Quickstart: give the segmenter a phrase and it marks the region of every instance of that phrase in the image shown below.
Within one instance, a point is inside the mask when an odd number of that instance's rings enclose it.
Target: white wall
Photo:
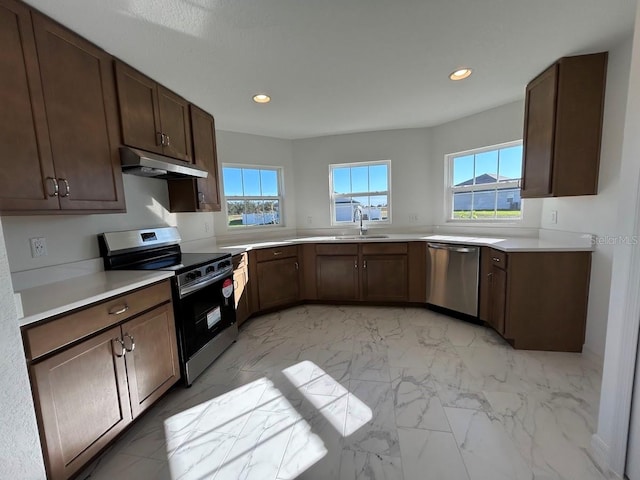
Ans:
[[[599,176],[598,195],[542,199],[541,228],[574,232],[587,232],[597,235],[603,241],[611,240],[616,234],[616,215],[619,199],[619,178],[631,56],[632,36],[611,50],[609,54]],[[611,274],[615,245],[606,243],[597,245],[592,258],[592,264],[585,348],[591,353],[596,354],[601,362],[604,355]],[[552,210],[558,211],[557,224],[550,223]]]
[[[294,173],[291,141],[255,135],[222,131],[217,131],[216,135],[219,169],[225,164],[244,164],[282,167],[285,199],[282,209],[284,214],[284,225],[279,227],[257,227],[249,229],[242,228],[228,229],[224,204],[221,212],[214,214],[215,229],[218,240],[223,242],[246,237],[253,235],[263,238],[271,236],[295,235],[296,210],[297,206],[296,191],[297,186],[294,182]]]
[[[430,174],[428,159],[429,129],[421,128],[349,134],[314,138],[293,141],[294,172],[297,192],[297,230],[303,234],[307,231],[331,229],[330,205],[329,198],[329,164],[346,163],[385,160],[391,160],[391,204],[392,228],[397,229],[423,226],[432,224],[432,193],[429,188]],[[418,214],[418,222],[410,222],[409,214]]]
[[[445,156],[448,154],[523,139],[524,101],[520,100],[432,128],[432,142],[430,152],[431,166],[431,188],[434,213],[434,224],[440,228],[452,231],[467,231],[485,232],[509,230],[511,234],[535,235],[539,226],[541,201],[537,199],[523,199],[523,218],[521,222],[481,223],[448,222],[444,204],[445,174]]]
[[[6,216],[2,218],[7,251],[12,272],[20,271],[99,257],[98,245],[96,235],[106,231],[113,231],[161,226],[177,226],[184,241],[214,237],[213,213],[183,213],[173,214],[168,211],[169,206],[167,184],[165,180],[123,175],[127,213],[123,214],[22,216]],[[46,237],[48,256],[31,259],[29,240],[33,237]]]
[[[0,416],[0,477],[10,479],[30,479],[39,480],[45,478],[44,465],[41,452],[37,427],[21,336],[17,322],[17,315],[14,302],[10,272],[0,223],[0,350],[2,357],[0,364]]]
[[[640,245],[631,243],[620,243],[615,246],[612,269],[603,375],[597,433],[592,441],[598,458],[621,478],[624,470],[631,400],[640,318]],[[616,217],[615,236],[632,238],[640,233],[640,115],[640,31],[637,27],[640,23],[640,4],[636,16],[636,28],[634,33],[626,110],[618,191],[617,211],[610,211],[610,215]]]

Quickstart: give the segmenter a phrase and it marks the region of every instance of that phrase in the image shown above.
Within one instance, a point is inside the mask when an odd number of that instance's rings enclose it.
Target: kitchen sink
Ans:
[[[333,238],[337,240],[343,240],[372,239],[378,239],[389,238],[388,235],[344,235],[342,236],[334,236]]]

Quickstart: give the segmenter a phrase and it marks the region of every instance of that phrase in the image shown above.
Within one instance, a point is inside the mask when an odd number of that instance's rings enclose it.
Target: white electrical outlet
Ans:
[[[313,217],[311,216],[307,216],[307,223],[308,225],[312,225],[313,221]]]
[[[44,237],[35,237],[29,239],[30,243],[32,258],[42,257],[47,255],[46,241]]]
[[[208,221],[205,221],[204,224],[204,229],[205,233],[209,233],[210,229],[210,226]]]
[[[413,214],[409,214],[409,221],[412,223],[417,223],[418,219],[418,214],[416,213],[411,213]]]
[[[558,218],[558,214],[557,210],[552,210],[551,213],[550,220],[552,224],[557,224]]]

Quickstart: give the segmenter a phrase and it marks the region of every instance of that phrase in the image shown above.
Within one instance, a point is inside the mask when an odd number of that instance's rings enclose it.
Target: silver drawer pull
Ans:
[[[120,338],[116,338],[112,340],[112,342],[116,342],[120,345],[121,349],[120,353],[117,353],[115,349],[114,347],[114,353],[118,358],[125,356],[127,350],[126,349],[124,345],[124,343]]]
[[[130,347],[128,348],[126,347],[124,341],[123,344],[124,349],[125,347],[126,352],[133,352],[133,351],[135,348],[135,342],[134,338],[130,335],[126,333],[122,336],[129,339],[130,341]]]
[[[59,178],[58,181],[64,183],[64,188],[65,188],[64,193],[65,194],[60,196],[65,198],[71,195],[71,191],[69,188],[69,181],[65,178]]]
[[[281,255],[282,253],[282,251],[274,251],[273,254],[275,256]]]
[[[493,257],[493,261],[498,262],[500,262],[500,259],[496,257]]]
[[[53,184],[54,189],[53,193],[47,194],[51,197],[57,197],[59,194],[59,185],[57,179],[52,177],[47,177],[47,180],[50,180]]]
[[[108,311],[109,316],[110,315],[119,315],[129,310],[129,306],[126,304],[122,305],[124,306],[118,306],[114,307]]]

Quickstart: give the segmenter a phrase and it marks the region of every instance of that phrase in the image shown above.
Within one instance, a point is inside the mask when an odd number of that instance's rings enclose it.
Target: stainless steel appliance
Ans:
[[[175,272],[172,282],[173,301],[182,373],[185,383],[189,385],[229,346],[236,340],[238,333],[233,296],[233,269],[231,255],[227,253],[191,254],[181,252],[179,232],[173,226],[148,229],[105,233],[98,235],[100,250],[106,270],[166,270]]]
[[[429,304],[476,317],[478,313],[479,252],[479,247],[474,246],[433,243],[428,243],[428,248],[430,264],[430,269],[427,298]]]

